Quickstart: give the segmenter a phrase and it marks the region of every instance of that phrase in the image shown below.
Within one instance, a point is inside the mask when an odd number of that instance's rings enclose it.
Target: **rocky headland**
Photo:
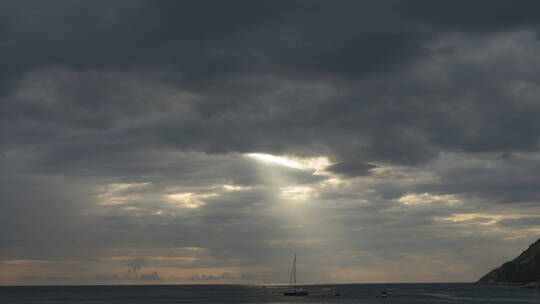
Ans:
[[[491,271],[479,279],[477,283],[486,284],[518,284],[533,288],[538,288],[540,285],[540,239],[532,244],[516,258],[503,264],[499,267]]]

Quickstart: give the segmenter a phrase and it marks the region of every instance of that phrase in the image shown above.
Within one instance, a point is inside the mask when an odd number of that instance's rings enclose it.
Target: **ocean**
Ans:
[[[423,283],[416,284],[358,284],[336,285],[313,285],[299,286],[310,292],[309,296],[299,297],[289,297],[281,295],[287,286],[214,285],[149,285],[127,286],[34,286],[0,287],[0,303],[4,304],[59,303],[65,304],[74,303],[90,303],[95,304],[108,303],[112,304],[165,303],[321,303],[398,303],[403,304],[414,303],[494,303],[498,304],[511,303],[540,303],[540,292],[536,290],[524,289],[517,286],[498,286],[476,285],[468,283],[435,283],[431,284]],[[388,294],[387,298],[377,297],[384,289]],[[337,292],[341,296],[334,296]]]

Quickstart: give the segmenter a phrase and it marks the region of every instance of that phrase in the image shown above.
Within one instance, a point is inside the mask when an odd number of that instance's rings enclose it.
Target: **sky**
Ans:
[[[354,1],[173,1],[7,0],[0,3],[0,285],[81,284],[116,284],[287,283],[293,254],[297,253],[299,283],[434,282],[470,282],[517,255],[538,238],[540,230],[540,12],[539,1],[422,1],[418,0]]]

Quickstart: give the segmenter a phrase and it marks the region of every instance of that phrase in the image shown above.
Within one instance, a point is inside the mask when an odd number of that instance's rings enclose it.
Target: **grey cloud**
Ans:
[[[372,164],[360,163],[338,163],[330,166],[326,168],[326,170],[339,174],[350,177],[371,175],[370,169],[371,170],[378,167],[378,166]]]
[[[196,86],[202,84],[201,79],[209,80],[213,77],[249,71],[273,72],[301,70],[304,75],[312,72],[314,59],[323,64],[317,69],[338,75],[351,69],[350,60],[336,61],[336,58],[344,58],[359,52],[380,59],[376,61],[363,60],[359,66],[368,68],[352,68],[353,73],[373,72],[376,62],[380,66],[391,66],[396,59],[388,53],[376,52],[380,48],[400,47],[410,56],[414,56],[419,44],[412,43],[414,36],[400,33],[376,33],[358,34],[352,29],[361,18],[348,14],[349,22],[339,22],[338,15],[352,11],[361,14],[370,9],[370,5],[342,5],[331,11],[320,3],[310,3],[299,1],[280,1],[273,3],[257,4],[247,1],[236,1],[225,3],[206,1],[174,3],[146,1],[120,1],[113,4],[91,3],[84,1],[56,1],[46,4],[29,1],[4,3],[5,19],[6,49],[11,62],[25,62],[23,70],[55,66],[78,68],[156,68],[181,71],[185,78],[198,79]],[[339,30],[349,39],[334,39],[332,32]],[[39,31],[40,24],[48,24],[50,31]],[[287,51],[284,56],[279,56],[278,47]],[[361,40],[370,42],[367,47],[361,47]],[[350,45],[357,36],[359,41]],[[314,36],[315,31],[324,37]],[[305,31],[307,25],[313,31]]]
[[[467,5],[467,9],[459,10],[460,19],[455,16],[457,12],[438,5],[434,7],[422,2],[410,2],[389,1],[382,3],[365,3],[347,2],[331,6],[323,2],[290,1],[256,4],[244,0],[222,3],[204,1],[175,3],[147,1],[118,1],[113,4],[82,1],[55,1],[46,4],[32,1],[3,3],[5,46],[13,71],[7,75],[22,75],[25,71],[54,67],[78,69],[145,69],[168,71],[169,79],[194,88],[207,87],[209,83],[220,87],[221,77],[249,73],[270,73],[306,77],[351,77],[389,73],[400,69],[427,53],[423,46],[431,36],[422,31],[415,31],[416,27],[437,25],[442,20],[459,20],[463,23],[476,22],[487,14],[479,8],[505,6],[509,3]],[[535,25],[532,18],[524,22],[523,15],[530,15],[532,3],[511,6],[513,18],[487,19],[486,26],[498,31],[504,23],[523,27]],[[457,24],[446,24],[447,30],[468,30]],[[387,25],[376,29],[371,28],[373,21]],[[42,24],[48,24],[48,31],[39,30]],[[428,6],[430,14],[424,14]],[[425,17],[439,15],[432,19]],[[397,49],[400,56],[394,56]]]
[[[534,216],[524,216],[520,218],[511,218],[503,219],[499,221],[499,224],[504,227],[513,227],[517,228],[519,227],[523,228],[536,227],[540,226],[540,217]]]
[[[408,1],[408,5],[401,6],[413,19],[423,23],[427,23],[436,28],[443,30],[464,31],[476,33],[481,33],[528,28],[533,28],[538,25],[538,20],[535,16],[535,11],[539,6],[537,2],[533,1],[522,1],[518,3],[503,0],[499,1],[476,1],[472,3],[465,1],[457,1],[453,3],[434,3],[429,1],[422,0],[418,1]]]
[[[287,87],[282,76],[254,82],[244,80],[258,71],[222,80],[224,85],[199,94],[194,98],[179,98],[178,94],[192,94],[189,88],[178,89],[174,83],[161,83],[160,78],[112,77],[96,72],[92,74],[74,73],[63,76],[51,70],[42,75],[56,79],[55,86],[68,92],[51,96],[53,103],[44,108],[42,100],[25,101],[18,99],[6,103],[8,130],[20,131],[19,141],[25,138],[34,142],[40,138],[49,138],[66,127],[79,129],[72,135],[85,134],[84,138],[94,149],[82,145],[78,150],[76,141],[70,140],[65,152],[79,156],[84,151],[103,150],[109,152],[120,149],[129,150],[136,148],[134,140],[127,142],[121,139],[128,137],[152,146],[172,145],[187,150],[199,150],[210,153],[247,152],[261,150],[276,152],[309,153],[320,140],[336,159],[351,161],[354,156],[364,161],[377,160],[408,164],[420,163],[437,156],[440,149],[461,149],[472,152],[525,150],[532,151],[537,149],[536,137],[539,131],[536,119],[538,109],[524,104],[517,106],[505,101],[509,98],[521,98],[512,95],[512,87],[500,86],[493,94],[493,86],[488,84],[508,80],[518,82],[532,77],[519,68],[521,59],[511,59],[508,64],[496,58],[512,54],[512,50],[490,53],[490,48],[497,50],[498,39],[488,40],[483,44],[457,40],[453,44],[465,44],[465,51],[432,51],[420,57],[399,73],[390,73],[351,85],[344,81],[328,79],[320,86],[321,80],[316,80],[310,89],[317,89],[318,96],[300,88],[310,84],[311,80],[295,80],[297,86]],[[416,74],[438,65],[448,73],[446,84],[437,82],[442,75],[433,75],[432,79],[425,79]],[[537,48],[533,36],[518,38],[512,42],[518,48]],[[505,79],[495,78],[484,67],[502,65],[500,69],[513,71]],[[486,58],[477,62],[463,61],[469,53],[481,52],[483,48],[487,48]],[[35,134],[32,125],[23,126],[20,122],[29,119],[43,127]],[[127,121],[132,123],[119,127],[119,122]],[[524,54],[526,58],[536,53],[531,51]],[[63,151],[50,151],[60,157]],[[461,81],[466,77],[472,78],[469,82]],[[500,36],[501,43],[505,43],[505,36]],[[489,101],[493,104],[488,108],[484,105]],[[287,136],[283,136],[282,130],[287,130]],[[401,76],[407,77],[405,82],[401,81]],[[476,82],[479,86],[469,87]],[[443,100],[436,103],[429,100]],[[342,58],[350,56],[330,56]]]
[[[502,160],[498,159],[497,155],[489,154],[481,154],[471,158],[467,157],[443,160],[433,166],[438,167],[437,172],[442,183],[434,184],[417,185],[417,191],[422,192],[449,193],[456,193],[472,198],[476,197],[486,199],[485,205],[498,203],[502,204],[517,203],[534,205],[538,198],[537,188],[538,184],[537,178],[539,167],[535,154],[526,153],[518,154],[511,158]]]

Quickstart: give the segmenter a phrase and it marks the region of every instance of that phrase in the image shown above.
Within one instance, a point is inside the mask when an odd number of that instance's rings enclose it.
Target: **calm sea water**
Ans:
[[[540,292],[512,286],[487,286],[462,283],[453,284],[362,284],[340,285],[314,285],[301,287],[311,292],[309,296],[303,297],[286,297],[281,294],[286,287],[278,286],[207,285],[113,286],[43,286],[21,287],[0,287],[0,303],[12,304],[25,303],[104,303],[119,304],[130,303],[134,304],[141,303],[345,303],[398,303],[402,304],[413,303],[490,303],[502,304],[507,303],[540,303]],[[389,296],[385,299],[377,297],[382,290],[386,290]],[[334,296],[334,292],[341,293],[339,297]]]

